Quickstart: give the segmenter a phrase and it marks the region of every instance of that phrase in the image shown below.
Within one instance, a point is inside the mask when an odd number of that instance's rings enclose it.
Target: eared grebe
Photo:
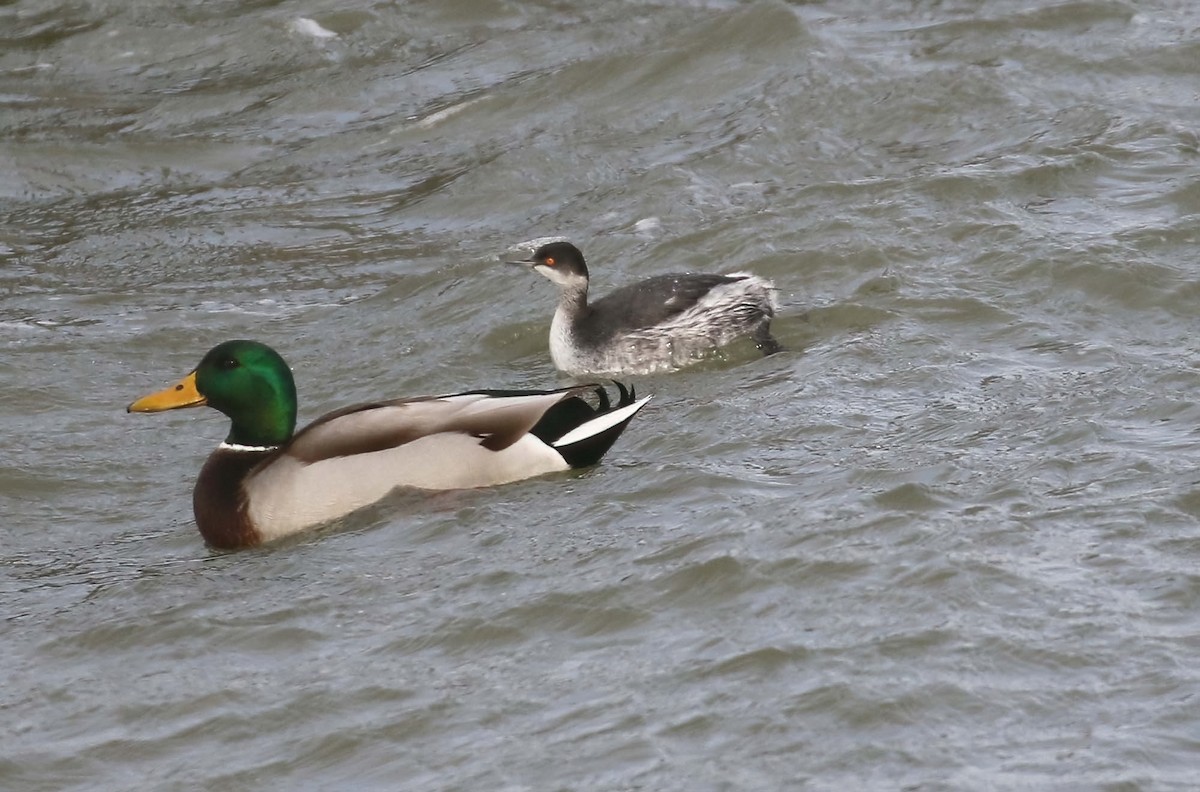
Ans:
[[[210,350],[191,373],[173,386],[135,401],[127,410],[146,413],[208,404],[231,419],[230,433],[203,466],[193,492],[194,515],[201,534],[211,546],[230,549],[255,545],[340,517],[379,500],[398,487],[436,490],[484,487],[597,463],[649,398],[637,400],[632,390],[618,384],[615,404],[602,388],[589,385],[550,391],[481,391],[359,404],[324,415],[295,433],[297,400],[292,372],[276,351],[254,341],[228,341]],[[583,399],[592,390],[598,407]]]
[[[556,368],[571,374],[643,374],[672,370],[688,364],[743,335],[749,335],[765,356],[782,350],[770,333],[769,324],[777,308],[772,282],[749,273],[660,275],[616,290],[591,304],[588,300],[589,273],[581,251],[568,241],[555,241],[539,246],[530,258],[509,263],[526,265],[554,282],[561,291],[550,329],[550,353]]]

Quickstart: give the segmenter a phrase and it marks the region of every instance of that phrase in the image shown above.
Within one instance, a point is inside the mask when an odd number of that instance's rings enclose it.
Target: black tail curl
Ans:
[[[604,387],[597,385],[592,392],[596,394],[598,404],[594,408],[582,396],[572,396],[551,407],[531,430],[531,434],[536,436],[548,445],[552,445],[571,431],[592,419],[632,404],[636,401],[635,389],[614,380],[613,384],[619,393],[615,404]],[[597,463],[621,434],[628,423],[628,419],[601,432],[569,445],[557,447],[558,451],[572,468],[586,467]]]
[[[600,415],[608,412],[612,409],[617,409],[632,404],[636,399],[634,385],[627,386],[617,380],[611,380],[612,384],[618,389],[619,395],[617,403],[613,407],[607,391],[601,386],[596,386],[594,391],[598,399],[598,405],[594,412],[595,415]]]

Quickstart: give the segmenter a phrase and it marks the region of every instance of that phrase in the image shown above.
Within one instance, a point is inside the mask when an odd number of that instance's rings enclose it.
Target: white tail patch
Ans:
[[[600,433],[629,419],[641,409],[652,397],[647,396],[631,404],[592,419],[577,427],[551,444],[555,447],[563,447],[580,441]]]

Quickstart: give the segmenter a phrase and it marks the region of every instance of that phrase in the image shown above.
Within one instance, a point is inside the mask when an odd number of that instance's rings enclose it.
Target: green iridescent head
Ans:
[[[264,344],[246,339],[223,342],[208,352],[194,371],[178,383],[164,390],[140,399],[129,406],[131,412],[150,412],[204,405],[213,407],[231,418],[231,428],[225,442],[251,446],[271,446],[283,444],[292,436],[295,428],[297,408],[296,390],[290,369],[279,354]]]

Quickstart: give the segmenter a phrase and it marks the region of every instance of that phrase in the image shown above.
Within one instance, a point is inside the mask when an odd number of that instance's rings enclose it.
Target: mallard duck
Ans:
[[[555,283],[559,289],[559,300],[551,322],[549,338],[551,358],[556,368],[571,374],[645,374],[681,368],[743,335],[749,335],[765,356],[782,350],[768,328],[777,308],[773,283],[744,271],[725,275],[691,273],[660,275],[618,289],[593,303],[588,302],[589,274],[582,252],[570,242],[558,240],[539,246],[529,258],[507,262],[527,266]]]
[[[379,500],[397,487],[442,490],[497,485],[547,473],[588,466],[598,462],[649,398],[636,399],[634,391],[616,382],[620,397],[614,406],[603,388],[592,385],[547,391],[510,391],[490,390],[358,404],[324,415],[296,433],[297,396],[292,373],[278,352],[259,342],[235,339],[212,348],[193,371],[176,384],[131,403],[128,412],[152,412],[207,405],[225,414],[231,421],[230,433],[203,465],[193,492],[194,516],[201,534],[210,546],[226,549],[254,546],[343,516]],[[600,405],[593,408],[582,396],[594,388]]]

